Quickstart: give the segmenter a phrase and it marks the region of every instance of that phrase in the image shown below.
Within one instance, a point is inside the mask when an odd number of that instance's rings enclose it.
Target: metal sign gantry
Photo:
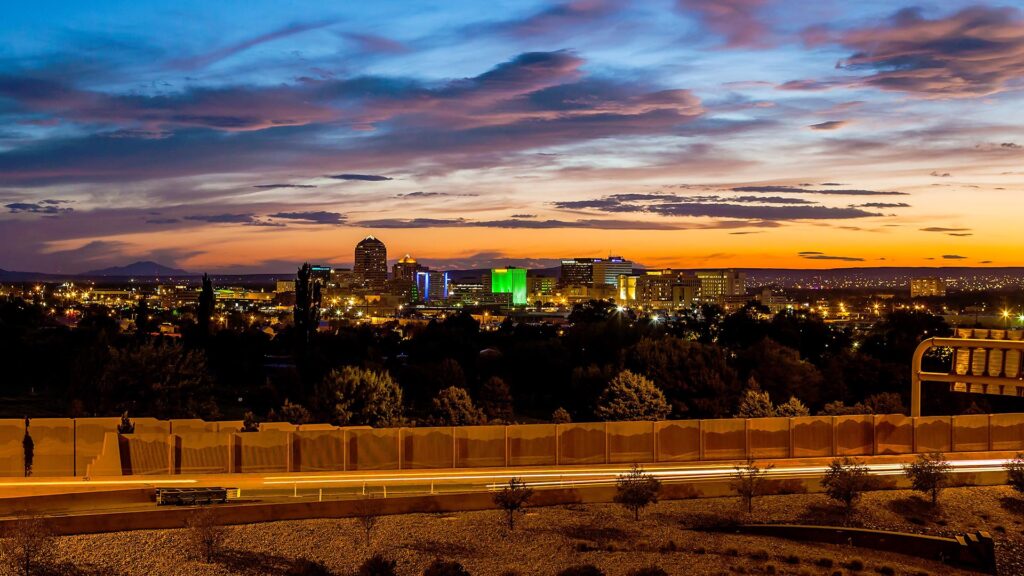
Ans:
[[[922,382],[947,382],[952,390],[973,393],[1019,396],[1024,396],[1024,379],[1022,375],[1022,357],[1024,353],[1024,340],[1007,340],[972,338],[929,338],[921,343],[914,352],[912,367],[911,416],[921,416],[921,392]],[[953,348],[952,364],[948,373],[922,371],[922,360],[927,351],[934,348]]]

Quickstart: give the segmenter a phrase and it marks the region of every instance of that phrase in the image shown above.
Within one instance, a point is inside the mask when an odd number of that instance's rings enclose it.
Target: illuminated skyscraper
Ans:
[[[354,271],[357,280],[363,287],[375,290],[384,289],[388,278],[387,265],[387,253],[385,244],[372,236],[368,236],[355,246]]]
[[[527,291],[526,268],[517,268],[510,267],[506,268],[491,269],[491,294],[511,294],[512,305],[525,305],[527,302]]]
[[[418,262],[407,253],[403,258],[399,259],[393,266],[392,271],[392,278],[397,281],[412,283],[415,282],[417,272],[427,269],[418,264]]]
[[[633,274],[633,262],[618,256],[611,256],[606,259],[594,259],[592,266],[592,280],[594,284],[604,284],[613,286],[617,285],[619,276]]]

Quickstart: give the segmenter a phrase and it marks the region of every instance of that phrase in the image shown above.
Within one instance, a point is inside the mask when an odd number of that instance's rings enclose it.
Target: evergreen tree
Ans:
[[[294,325],[297,333],[297,342],[304,350],[310,343],[319,326],[321,302],[321,289],[320,284],[312,275],[312,268],[308,263],[304,263],[297,273],[295,285]]]
[[[737,417],[744,418],[757,418],[772,417],[776,415],[776,411],[767,392],[761,391],[756,381],[751,379],[740,401]]]
[[[481,407],[488,418],[492,420],[497,419],[508,422],[513,418],[513,401],[508,386],[502,378],[495,376],[488,379],[484,384],[480,392],[480,401]]]
[[[367,425],[377,427],[387,427],[400,424],[402,416],[402,391],[387,372],[377,372],[353,366],[346,366],[338,370],[332,370],[324,379],[320,386],[319,395],[321,407],[333,423],[340,425]]]
[[[595,414],[600,420],[660,420],[666,418],[671,411],[663,393],[648,379],[625,369],[612,380],[599,398]]]
[[[469,394],[465,389],[452,386],[440,391],[432,403],[432,418],[435,425],[442,426],[454,426],[477,425],[485,423],[486,418],[481,410],[474,405]]]
[[[197,317],[197,324],[201,335],[206,336],[210,333],[211,320],[215,306],[215,296],[211,280],[208,275],[204,273],[202,281],[202,288],[199,296],[196,315]]]
[[[808,416],[810,413],[806,405],[797,398],[792,395],[788,401],[775,407],[776,415],[782,417],[797,417]]]

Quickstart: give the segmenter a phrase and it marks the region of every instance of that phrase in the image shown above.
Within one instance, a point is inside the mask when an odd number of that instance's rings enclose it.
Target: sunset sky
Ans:
[[[407,253],[438,267],[480,267],[493,264],[548,265],[558,258],[619,254],[651,267],[1024,266],[1024,0],[988,3],[951,0],[608,0],[483,2],[479,0],[335,2],[41,0],[6,4],[0,22],[0,269],[72,273],[145,259],[193,271],[282,272],[305,260],[341,265],[351,262],[354,244],[369,233],[386,241],[392,260]]]

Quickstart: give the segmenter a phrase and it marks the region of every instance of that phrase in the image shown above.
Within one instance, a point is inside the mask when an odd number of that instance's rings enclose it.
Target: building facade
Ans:
[[[368,236],[359,242],[355,247],[354,262],[354,275],[363,288],[374,290],[383,290],[388,280],[387,261],[387,251],[384,243],[372,236]]]

